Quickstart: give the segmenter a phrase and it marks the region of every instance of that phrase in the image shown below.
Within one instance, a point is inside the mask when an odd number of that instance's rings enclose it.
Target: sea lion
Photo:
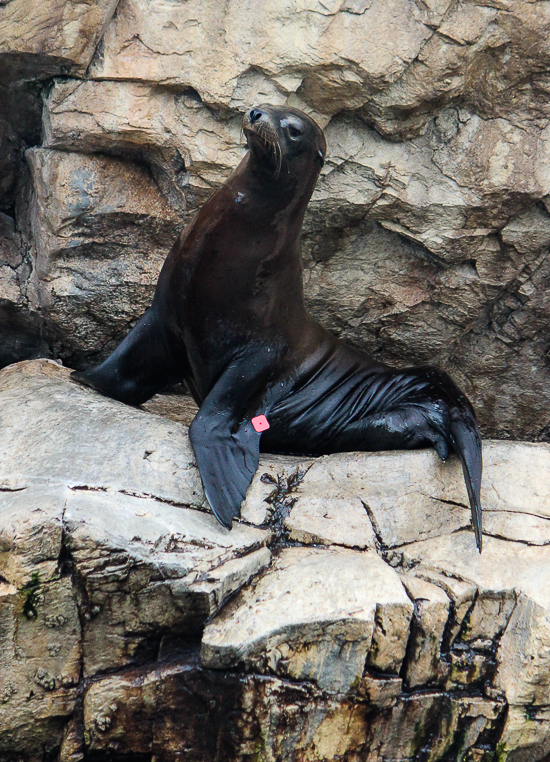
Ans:
[[[219,521],[230,529],[259,462],[259,451],[315,455],[341,451],[399,449],[433,446],[444,461],[452,449],[461,460],[470,502],[477,546],[481,550],[481,439],[472,405],[447,374],[432,368],[391,369],[334,337],[309,315],[304,302],[300,240],[303,218],[326,155],[325,135],[312,119],[294,108],[261,105],[249,110],[242,122],[249,151],[232,175],[210,198],[175,243],[161,270],[152,305],[111,356],[95,369],[72,373],[75,379],[127,404],[141,404],[167,386],[184,380],[201,408],[188,431],[208,500]]]

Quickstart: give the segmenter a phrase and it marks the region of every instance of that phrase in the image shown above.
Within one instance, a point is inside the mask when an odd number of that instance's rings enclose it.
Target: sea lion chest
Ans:
[[[159,280],[158,300],[173,317],[189,352],[212,354],[212,347],[229,346],[233,349],[257,340],[288,341],[305,311],[303,304],[302,271],[299,248],[299,233],[290,213],[275,200],[256,198],[250,189],[242,184],[223,186],[203,208],[170,255]]]

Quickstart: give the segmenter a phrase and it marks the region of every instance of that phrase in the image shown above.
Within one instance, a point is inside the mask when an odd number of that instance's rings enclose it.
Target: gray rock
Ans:
[[[64,725],[72,714],[77,697],[77,687],[80,677],[81,639],[80,625],[72,582],[68,578],[46,581],[36,569],[29,581],[18,588],[10,583],[0,583],[0,701],[2,708],[0,715],[0,752],[7,758],[17,751],[53,749],[60,743]]]
[[[242,664],[249,670],[271,673],[297,680],[315,680],[324,690],[345,692],[361,678],[367,656],[374,668],[397,672],[405,655],[406,635],[413,607],[396,573],[373,552],[360,553],[336,548],[325,550],[290,548],[281,552],[268,572],[252,587],[241,592],[205,629],[201,652],[203,665],[213,668],[225,668]]]
[[[12,490],[2,486],[0,496],[0,567],[3,576],[19,587],[32,582],[33,576],[38,575],[43,582],[53,580],[59,574],[59,560],[62,548],[63,525],[62,518],[67,492],[64,486],[44,486],[37,489],[24,485],[22,479],[19,486],[13,485]]]
[[[182,425],[114,401],[71,381],[68,370],[50,361],[37,360],[28,363],[11,366],[0,373],[0,395],[2,399],[0,425],[4,434],[0,446],[0,476],[7,484],[24,485],[40,482],[147,495],[188,506],[202,507],[204,496],[185,429]]]
[[[440,462],[434,450],[412,452],[346,453],[321,457],[310,467],[296,490],[301,500],[318,500],[336,499],[350,502],[359,499],[366,509],[379,543],[388,548],[425,538],[453,532],[470,525],[470,511],[461,467],[457,459],[452,458],[446,463]],[[486,534],[543,545],[550,541],[550,526],[548,514],[550,503],[550,448],[547,444],[511,443],[485,440],[483,450],[484,466],[482,488],[484,527]]]
[[[477,588],[457,636],[458,641],[469,642],[476,648],[476,642],[492,641],[497,654],[497,668],[494,680],[494,691],[505,696],[512,706],[500,739],[504,759],[521,759],[523,754],[539,760],[550,744],[550,722],[542,711],[536,723],[524,722],[529,706],[545,706],[550,702],[548,605],[549,551],[547,547],[533,547],[523,544],[488,538],[481,556],[469,549],[468,534],[461,532],[453,535],[428,540],[403,549],[404,565],[414,565],[416,575],[421,574],[439,585],[438,580],[454,579]],[[466,667],[472,672],[473,662]],[[523,710],[524,721],[519,719]],[[532,719],[537,719],[536,709]]]
[[[150,175],[143,167],[106,156],[93,156],[36,148],[27,152],[34,188],[31,217],[34,248],[32,258],[33,272],[28,289],[29,304],[44,316],[53,341],[62,341],[61,356],[77,362],[102,350],[104,355],[122,339],[132,321],[140,317],[151,302],[160,268],[182,225],[176,211],[169,204]]]
[[[450,609],[450,601],[448,595],[441,588],[422,579],[412,574],[403,575],[402,581],[411,599],[415,605],[409,643],[409,655],[405,677],[408,687],[413,688],[438,683],[445,675],[445,669],[440,658],[443,646],[443,639],[449,619]]]
[[[265,531],[239,524],[232,533],[224,530],[213,516],[150,499],[98,493],[74,492],[66,503],[64,517],[67,547],[86,592],[87,607],[85,612],[83,665],[85,674],[89,676],[134,662],[139,651],[162,648],[161,637],[193,635],[207,618],[216,612],[225,599],[270,562],[270,553],[264,545],[270,535]]]
[[[350,495],[344,498],[324,497],[299,497],[293,507],[290,515],[285,521],[285,525],[289,532],[290,539],[307,544],[340,545],[358,548],[375,547],[376,541],[372,527],[364,506],[359,499]]]
[[[412,759],[425,749],[434,757],[456,753],[481,756],[487,738],[497,739],[504,760],[543,760],[550,743],[549,705],[547,543],[549,446],[485,441],[484,506],[491,532],[510,539],[486,536],[483,554],[477,553],[472,532],[459,530],[470,521],[459,463],[439,464],[433,452],[349,453],[314,459],[264,455],[242,508],[243,520],[229,532],[219,525],[206,506],[182,418],[181,395],[167,395],[150,403],[157,414],[122,405],[70,381],[67,368],[39,359],[0,371],[0,425],[6,434],[0,452],[0,601],[1,753],[35,755],[60,746],[60,762],[75,762],[116,747],[118,754],[154,753],[174,762],[183,742],[201,762],[223,747],[228,762],[256,753],[263,743],[265,760],[297,762],[306,753],[317,762],[352,755],[379,762],[392,754]],[[321,547],[285,547],[288,531],[304,543],[320,543]],[[75,709],[78,691],[84,696],[84,718]],[[204,735],[204,714],[196,706],[207,707],[209,733]]]

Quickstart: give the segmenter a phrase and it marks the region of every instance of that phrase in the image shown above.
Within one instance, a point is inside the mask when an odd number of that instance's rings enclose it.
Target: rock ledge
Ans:
[[[485,441],[484,505],[486,534],[483,554],[476,551],[459,463],[440,464],[433,452],[346,453],[317,459],[264,456],[243,505],[243,519],[230,533],[217,523],[206,504],[182,419],[193,407],[177,396],[155,397],[146,410],[128,407],[70,382],[68,370],[50,361],[29,361],[0,371],[0,641],[0,751],[3,758],[76,760],[180,760],[183,746],[186,760],[326,762],[334,760],[476,760],[543,761],[550,749],[550,446]]]

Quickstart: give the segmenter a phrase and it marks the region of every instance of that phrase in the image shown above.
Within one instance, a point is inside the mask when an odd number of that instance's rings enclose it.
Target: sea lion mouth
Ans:
[[[260,118],[253,122],[250,117],[250,114],[244,114],[242,129],[245,136],[248,148],[264,163],[274,172],[276,178],[279,176],[282,165],[283,155],[283,151],[280,139],[276,129],[271,122],[267,114],[262,113]]]

